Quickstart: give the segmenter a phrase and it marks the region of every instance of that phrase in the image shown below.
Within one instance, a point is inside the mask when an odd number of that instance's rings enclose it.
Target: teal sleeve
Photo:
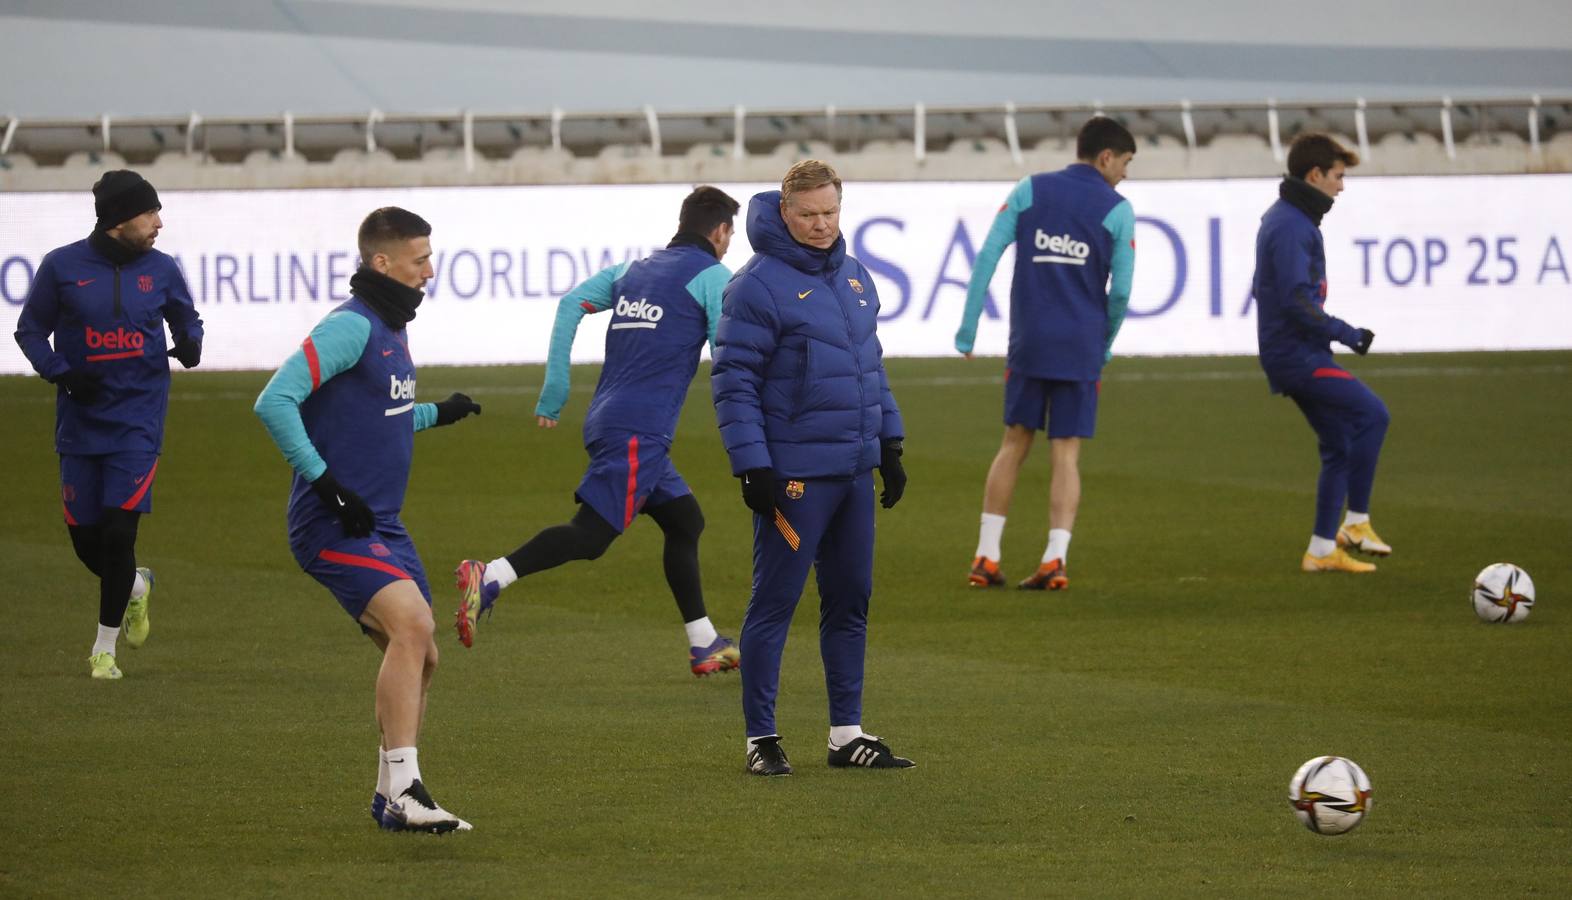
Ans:
[[[318,323],[303,343],[274,374],[257,399],[254,410],[292,468],[308,481],[315,481],[328,468],[308,436],[298,409],[311,393],[334,376],[353,367],[361,358],[370,334],[370,322],[356,313],[341,311],[330,314]]]
[[[967,298],[960,327],[955,336],[955,349],[964,354],[972,352],[979,318],[987,298],[989,286],[995,273],[998,262],[1005,249],[1015,241],[1017,224],[1020,213],[1032,206],[1031,179],[1029,175],[1017,183],[997,215],[983,244],[977,255],[967,290]]]
[[[717,263],[695,276],[686,286],[687,291],[704,310],[707,322],[707,336],[712,358],[715,352],[715,339],[722,310],[723,292],[731,276],[731,272],[724,265]]]
[[[612,290],[615,282],[625,273],[631,261],[604,269],[568,292],[560,299],[549,345],[544,384],[535,411],[536,415],[554,420],[558,419],[569,394],[571,350],[580,320],[587,314],[607,310],[613,305]]]
[[[1107,301],[1108,317],[1108,333],[1105,348],[1105,364],[1112,359],[1111,348],[1126,316],[1131,292],[1135,259],[1135,242],[1134,237],[1135,217],[1131,203],[1126,199],[1118,205],[1104,218],[1103,226],[1113,237],[1110,283]]]
[[[435,403],[417,403],[413,409],[414,430],[418,432],[434,426],[436,421],[437,411]]]

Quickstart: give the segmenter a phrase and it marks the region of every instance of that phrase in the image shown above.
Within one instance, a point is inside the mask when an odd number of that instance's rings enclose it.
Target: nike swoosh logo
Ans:
[[[384,357],[390,356],[394,351],[390,349],[381,351]]]
[[[402,758],[396,760],[391,758],[386,761],[391,764],[402,764],[406,761]]]
[[[807,296],[813,292],[813,289],[809,289],[809,290],[801,292],[797,294],[799,300],[805,299]]]
[[[75,284],[79,287],[86,286],[97,280],[95,279],[87,279],[85,280],[77,280]]]
[[[346,505],[345,501],[341,498],[335,496],[335,499],[339,507],[345,507]]]
[[[145,476],[134,478],[134,484],[140,485],[145,478]]]

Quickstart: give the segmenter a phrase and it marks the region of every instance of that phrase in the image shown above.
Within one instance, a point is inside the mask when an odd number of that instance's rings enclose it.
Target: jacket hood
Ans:
[[[751,247],[755,252],[776,258],[799,270],[812,275],[822,275],[838,271],[845,259],[846,253],[844,234],[838,235],[834,244],[826,250],[817,249],[797,242],[790,234],[780,213],[781,193],[778,189],[755,194],[750,201],[746,223],[746,230]]]

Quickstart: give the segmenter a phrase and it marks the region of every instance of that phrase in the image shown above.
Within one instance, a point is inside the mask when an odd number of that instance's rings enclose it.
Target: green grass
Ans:
[[[60,521],[49,390],[34,379],[0,378],[8,466],[0,547],[6,614],[0,633],[0,789],[12,811],[0,820],[0,895],[606,896],[681,895],[1283,896],[1353,891],[1380,896],[1564,895],[1572,881],[1572,616],[1565,612],[1572,531],[1572,425],[1566,393],[1572,353],[1381,356],[1354,365],[1394,412],[1375,497],[1376,523],[1398,551],[1373,577],[1303,575],[1296,570],[1310,527],[1317,460],[1312,435],[1290,402],[1269,395],[1252,359],[1118,360],[1107,375],[1098,438],[1083,451],[1084,498],[1066,596],[966,589],[984,475],[999,438],[999,360],[895,360],[888,367],[907,420],[910,486],[900,507],[880,514],[865,723],[921,765],[906,773],[829,771],[822,763],[825,709],[811,586],[785,655],[779,718],[798,775],[769,781],[744,775],[738,678],[692,679],[675,610],[660,575],[660,532],[641,522],[599,560],[539,574],[509,591],[469,652],[450,637],[448,572],[461,556],[495,557],[568,514],[584,460],[576,432],[595,372],[581,369],[565,427],[542,432],[532,422],[539,368],[425,369],[422,397],[464,389],[486,405],[483,417],[421,436],[405,517],[437,586],[442,656],[422,745],[423,770],[440,800],[475,823],[474,833],[441,839],[379,833],[363,810],[373,787],[375,653],[325,591],[297,570],[284,542],[285,466],[249,410],[265,374],[177,375],[165,456],[138,554],[159,573],[148,646],[120,652],[124,682],[92,683],[85,673],[97,588],[73,558]],[[750,585],[750,521],[724,461],[702,376],[689,399],[675,455],[710,520],[701,551],[712,618],[735,634]],[[1349,836],[1320,838],[1298,826],[1285,802],[1287,780],[1304,759],[1327,753],[1351,756],[1371,774],[1376,799],[1370,820]],[[1535,576],[1540,603],[1524,625],[1499,629],[1476,622],[1466,596],[1474,572],[1506,558]],[[1004,547],[1007,576],[1025,576],[1046,539],[1047,453],[1041,447],[1023,473]]]

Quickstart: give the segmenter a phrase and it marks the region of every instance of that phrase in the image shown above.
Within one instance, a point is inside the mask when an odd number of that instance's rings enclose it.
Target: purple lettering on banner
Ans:
[[[1562,276],[1564,284],[1572,283],[1564,257],[1556,237],[1552,236],[1549,240],[1542,261],[1539,273],[1536,279],[1536,284],[1542,284],[1546,275],[1553,271],[1559,271]],[[1552,258],[1554,258],[1554,263],[1552,266]]]
[[[214,259],[214,302],[223,303],[223,286],[227,283],[236,303],[241,301],[236,281],[239,270],[239,261],[235,256],[228,254],[215,254]]]
[[[342,252],[333,252],[328,254],[327,269],[327,282],[328,298],[333,301],[343,301],[349,299],[350,294],[347,289],[347,283],[352,271],[345,272],[340,269],[339,263],[351,260],[350,254]],[[341,280],[346,284],[346,291],[340,295],[337,289]]]
[[[199,256],[200,280],[200,289],[199,302],[204,304],[209,303],[207,257],[205,253]]]
[[[911,282],[909,277],[899,265],[876,254],[866,243],[866,235],[869,229],[877,225],[891,225],[898,231],[904,231],[904,221],[894,218],[883,217],[864,220],[853,235],[853,255],[873,274],[897,287],[899,291],[899,301],[892,311],[886,313],[881,308],[880,321],[897,318],[903,313],[911,297]]]
[[[1427,286],[1432,285],[1432,277],[1434,270],[1444,264],[1448,256],[1447,245],[1443,239],[1434,237],[1426,237],[1424,244],[1424,281]]]
[[[447,261],[445,252],[436,252],[431,258],[433,274],[426,284],[425,291],[425,300],[436,300],[440,291],[442,279],[447,272]]]
[[[1208,224],[1210,263],[1209,308],[1211,317],[1219,319],[1222,315],[1222,260],[1221,219],[1217,217],[1209,217]]]
[[[1412,242],[1405,238],[1396,238],[1389,243],[1383,257],[1385,272],[1388,281],[1397,286],[1406,286],[1412,282],[1417,275],[1418,265],[1418,258],[1416,250]],[[1398,278],[1393,269],[1393,254],[1400,246],[1407,257],[1407,271],[1404,277]]]
[[[527,250],[521,249],[519,254],[520,262],[520,294],[525,299],[541,297],[545,294],[541,291],[532,291],[529,286],[529,270],[528,263],[529,255]]]
[[[1356,238],[1354,242],[1355,246],[1360,248],[1362,260],[1362,285],[1368,287],[1371,283],[1371,248],[1380,243],[1378,238]]]
[[[480,292],[484,279],[484,273],[482,264],[479,257],[473,250],[463,249],[454,254],[449,264],[448,284],[457,298],[464,300],[472,299]],[[467,293],[459,284],[459,277],[460,263],[466,259],[471,263],[473,270],[473,281]]]
[[[941,259],[933,288],[927,301],[921,318],[925,321],[930,318],[936,298],[941,288],[947,285],[960,288],[963,293],[963,301],[967,289],[971,270],[975,264],[976,254],[963,221],[958,219],[956,223],[956,227]],[[968,266],[968,280],[963,280],[947,277],[946,272],[952,253],[958,246],[961,251]],[[985,310],[991,318],[998,318],[997,310],[993,306],[990,295],[985,301]]]
[[[306,295],[310,300],[315,301],[319,299],[318,289],[320,284],[319,271],[319,257],[315,254],[310,255],[310,271],[308,276],[299,256],[291,253],[289,267],[289,283],[290,287],[289,296],[291,302],[295,301],[296,297],[295,285],[298,281],[304,287]]]
[[[578,283],[577,268],[577,263],[572,253],[564,249],[556,248],[549,248],[548,253],[547,278],[547,293],[554,297],[559,297],[567,293]],[[557,276],[558,272],[557,262],[560,258],[567,265],[567,278],[565,283],[559,283]]]
[[[25,300],[35,273],[34,267],[27,258],[19,256],[13,256],[5,259],[0,265],[0,295],[6,303],[14,305],[21,305]],[[13,267],[19,265],[24,273],[22,281],[22,290],[14,295],[10,288],[10,279]]]
[[[494,248],[490,253],[490,286],[489,291],[493,299],[504,296],[510,299],[515,297],[511,279],[511,271],[513,263],[513,257],[509,252]],[[497,287],[497,282],[500,277],[506,293],[498,292]]]
[[[254,255],[248,254],[246,260],[246,277],[248,290],[247,294],[249,302],[273,302],[273,297],[264,295],[260,295],[256,292],[254,266]]]
[[[1127,308],[1127,318],[1144,318],[1160,316],[1174,306],[1182,297],[1186,286],[1188,270],[1187,256],[1183,240],[1177,230],[1164,221],[1156,218],[1137,216],[1136,221],[1137,225],[1146,224],[1156,228],[1168,239],[1174,254],[1174,284],[1170,296],[1160,305],[1154,309],[1143,311],[1138,310],[1132,305]],[[1137,242],[1144,246],[1145,242]]]

